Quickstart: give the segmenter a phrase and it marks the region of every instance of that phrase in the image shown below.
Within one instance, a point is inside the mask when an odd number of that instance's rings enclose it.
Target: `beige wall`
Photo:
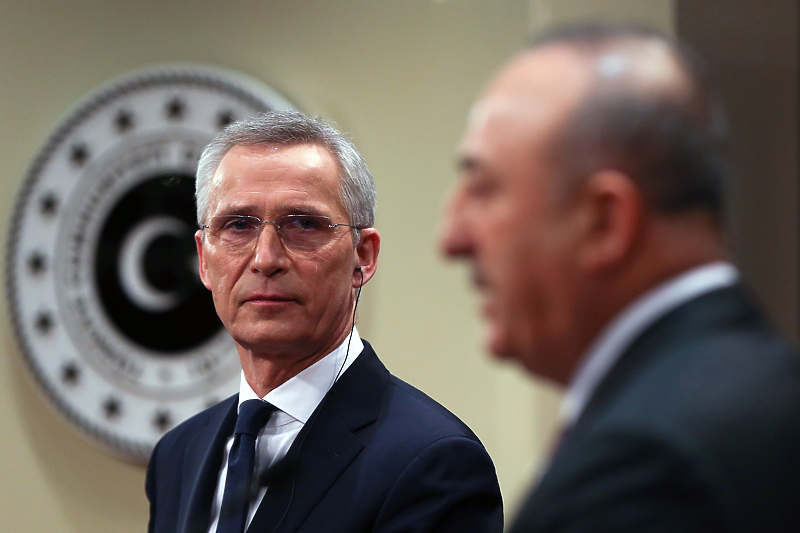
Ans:
[[[437,255],[435,240],[442,197],[454,177],[453,154],[470,103],[492,72],[525,41],[531,30],[562,21],[599,15],[644,20],[670,32],[673,27],[672,1],[448,0],[226,1],[171,2],[147,0],[129,2],[53,0],[27,3],[0,1],[0,160],[0,228],[4,242],[14,198],[32,156],[62,115],[82,97],[106,81],[132,69],[163,62],[194,61],[236,69],[269,83],[307,112],[319,114],[351,132],[375,175],[379,197],[378,226],[384,236],[379,273],[365,290],[361,329],[393,372],[426,391],[467,421],[484,441],[495,460],[508,506],[513,508],[549,440],[558,393],[543,385],[536,385],[514,368],[500,366],[484,355],[465,269],[444,264]],[[24,369],[4,306],[0,313],[0,404],[1,450],[0,513],[5,531],[108,532],[143,531],[147,519],[143,468],[118,462],[84,441],[38,394]]]

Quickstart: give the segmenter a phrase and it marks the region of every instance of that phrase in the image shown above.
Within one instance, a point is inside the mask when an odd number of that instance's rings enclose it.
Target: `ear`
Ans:
[[[377,269],[377,260],[380,248],[380,236],[378,230],[374,228],[366,228],[361,230],[360,235],[360,239],[355,249],[356,255],[356,268],[360,267],[360,272],[354,269],[353,276],[353,288],[357,288],[362,286],[368,282],[374,275]]]
[[[207,289],[211,289],[207,280],[207,265],[203,247],[203,230],[198,230],[195,234],[195,239],[198,257],[199,273],[200,278],[203,284]]]
[[[636,183],[628,174],[614,169],[604,169],[591,175],[584,185],[581,197],[581,201],[584,214],[584,235],[577,259],[588,272],[603,273],[617,268],[623,264],[633,251],[641,233],[645,208],[645,201]]]

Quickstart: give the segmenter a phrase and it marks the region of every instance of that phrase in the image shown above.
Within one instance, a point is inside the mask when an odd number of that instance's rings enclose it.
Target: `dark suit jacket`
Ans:
[[[705,294],[666,315],[636,340],[604,379],[574,427],[564,437],[538,487],[534,489],[511,529],[512,533],[564,531],[573,532],[775,532],[800,531],[800,359],[767,326],[740,286]]]
[[[356,533],[361,532],[481,532],[502,530],[502,511],[499,487],[492,461],[472,431],[452,414],[418,390],[389,374],[366,341],[364,350],[339,379],[296,438],[287,455],[288,469],[270,482],[268,490],[247,531],[252,532]],[[153,452],[147,474],[146,491],[151,506],[150,533],[205,533],[209,526],[209,513],[227,438],[232,434],[237,414],[236,395],[182,423],[163,437]]]

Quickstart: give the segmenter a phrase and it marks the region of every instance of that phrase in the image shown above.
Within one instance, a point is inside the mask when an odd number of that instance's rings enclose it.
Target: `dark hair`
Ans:
[[[652,41],[666,45],[685,74],[688,89],[674,93],[666,91],[647,91],[623,80],[612,81],[597,79],[584,100],[577,105],[554,146],[554,156],[568,175],[580,177],[602,168],[616,168],[634,177],[650,205],[665,213],[679,213],[700,208],[709,211],[721,224],[724,214],[724,190],[729,170],[725,152],[727,143],[727,123],[723,106],[712,83],[708,69],[695,52],[674,40],[647,27],[593,24],[560,29],[537,38],[532,44],[533,48],[563,44],[594,58],[619,48],[623,44]]]

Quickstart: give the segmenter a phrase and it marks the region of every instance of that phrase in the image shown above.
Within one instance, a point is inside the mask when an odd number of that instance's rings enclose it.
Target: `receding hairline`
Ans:
[[[572,103],[571,113],[560,125],[560,133],[551,139],[551,147],[567,173],[576,178],[591,171],[589,162],[594,161],[601,166],[623,164],[624,169],[635,174],[637,169],[656,168],[647,166],[649,155],[666,164],[688,164],[689,179],[687,189],[674,189],[675,196],[663,195],[655,189],[677,187],[679,182],[639,176],[649,181],[659,206],[675,209],[672,198],[678,198],[692,187],[715,187],[714,180],[724,184],[726,163],[723,153],[727,131],[724,109],[710,70],[694,51],[670,37],[648,29],[626,26],[588,26],[558,31],[536,40],[523,53],[534,54],[551,50],[566,50],[576,58],[575,68],[585,69],[590,77],[589,85]],[[641,146],[642,137],[622,139],[631,126],[648,137],[653,152],[630,152],[630,146]],[[721,189],[717,189],[717,196],[708,202],[718,214],[722,210]],[[587,164],[577,171],[574,150],[595,155],[579,159]],[[606,58],[627,61],[624,65],[601,65]],[[575,145],[576,134],[595,145]],[[603,66],[618,69],[617,75],[603,75]],[[585,137],[587,126],[603,136]],[[637,124],[646,124],[646,131],[637,128]]]
[[[598,22],[599,23],[581,24],[554,28],[544,32],[533,38],[524,49],[529,50],[555,45],[569,45],[587,50],[599,50],[609,44],[627,41],[632,42],[659,41],[674,49],[683,49],[682,45],[672,37],[648,27],[635,24],[618,24]]]
[[[592,80],[589,90],[583,95],[587,99],[604,90],[626,92],[633,96],[664,99],[679,105],[693,105],[704,100],[714,84],[707,66],[694,50],[671,36],[645,26],[634,24],[616,24],[603,22],[556,28],[534,38],[523,51],[533,53],[552,48],[567,50],[586,61],[586,67],[591,68]],[[613,67],[609,65],[598,65],[599,61],[614,55],[623,56],[638,66],[638,72],[632,72],[633,76],[615,79],[603,78],[603,67]],[[670,79],[661,78],[659,86],[653,76],[654,56],[655,51],[660,51],[665,65],[671,68]],[[651,79],[644,79],[649,74]]]

